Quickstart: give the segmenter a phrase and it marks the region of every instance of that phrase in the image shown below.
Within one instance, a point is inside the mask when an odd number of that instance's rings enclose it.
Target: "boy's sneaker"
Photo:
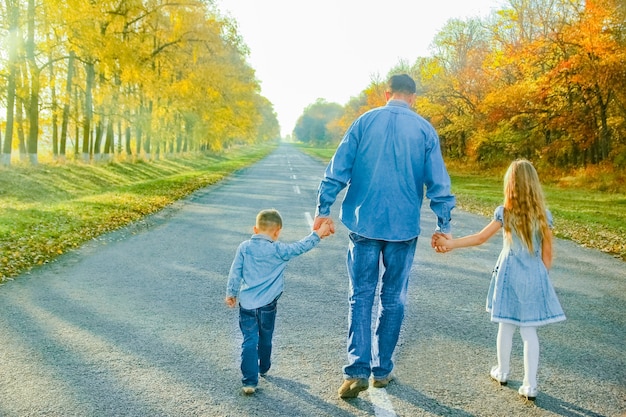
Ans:
[[[252,386],[244,386],[242,389],[244,394],[247,395],[251,395],[255,393],[256,389],[256,387]]]
[[[368,389],[369,385],[368,379],[364,378],[353,378],[345,380],[341,386],[338,390],[338,394],[340,398],[356,398],[361,391]]]

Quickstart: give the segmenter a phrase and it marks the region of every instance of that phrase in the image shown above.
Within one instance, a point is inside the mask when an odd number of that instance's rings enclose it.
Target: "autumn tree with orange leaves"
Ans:
[[[450,20],[433,40],[431,57],[418,57],[411,67],[393,68],[390,73],[409,72],[418,84],[417,111],[429,119],[440,134],[443,151],[447,157],[487,164],[498,164],[517,157],[528,158],[545,165],[565,168],[601,164],[607,164],[618,169],[626,168],[626,4],[619,0],[509,0],[507,4],[484,19]],[[378,80],[372,82],[360,95],[345,105],[345,114],[338,123],[345,127],[360,114],[382,103],[385,83]]]

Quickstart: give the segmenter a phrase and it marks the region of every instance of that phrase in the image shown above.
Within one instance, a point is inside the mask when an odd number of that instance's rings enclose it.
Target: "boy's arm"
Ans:
[[[294,257],[298,256],[309,251],[315,247],[320,241],[320,237],[316,231],[312,231],[309,235],[297,242],[291,243],[276,242],[277,248],[279,255],[283,260],[287,261]]]
[[[240,246],[237,250],[235,257],[231,265],[227,284],[226,295],[226,303],[230,305],[228,299],[230,298],[235,299],[238,295],[241,284],[243,277],[243,254]]]

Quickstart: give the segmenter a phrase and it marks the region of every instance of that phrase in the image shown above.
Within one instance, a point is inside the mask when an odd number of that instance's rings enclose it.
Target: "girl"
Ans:
[[[566,320],[564,314],[548,275],[552,260],[552,216],[545,206],[542,190],[536,170],[528,160],[516,160],[509,166],[504,179],[504,204],[495,210],[493,220],[479,233],[456,239],[449,239],[441,234],[436,236],[435,245],[438,252],[446,252],[455,248],[481,245],[502,228],[504,240],[502,249],[493,272],[485,308],[491,313],[491,321],[499,323],[497,339],[497,355],[498,365],[493,367],[490,373],[491,378],[502,385],[507,385],[513,337],[516,327],[519,327],[524,347],[524,379],[518,393],[529,400],[534,400],[537,395],[537,373],[539,357],[539,343],[536,331],[537,326]]]

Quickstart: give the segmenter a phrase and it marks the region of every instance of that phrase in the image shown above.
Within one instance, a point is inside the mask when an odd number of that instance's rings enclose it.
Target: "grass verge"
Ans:
[[[97,165],[70,164],[57,166],[43,165],[36,167],[13,167],[0,169],[0,282],[25,271],[36,265],[40,265],[98,235],[119,228],[161,209],[200,188],[216,183],[228,175],[261,159],[274,149],[275,143],[255,146],[242,147],[218,154],[200,154],[151,162],[113,163]]]
[[[578,187],[558,186],[564,182],[557,179],[554,184],[543,184],[547,202],[555,220],[555,236],[571,240],[583,246],[600,250],[626,261],[626,195],[621,193],[611,193]],[[503,196],[502,185],[504,170],[500,173],[468,171],[467,167],[452,164],[448,167],[452,183],[452,190],[457,199],[457,207],[465,211],[491,217],[496,207],[502,203]],[[298,145],[301,150],[324,161],[329,161],[336,148],[316,148]]]

